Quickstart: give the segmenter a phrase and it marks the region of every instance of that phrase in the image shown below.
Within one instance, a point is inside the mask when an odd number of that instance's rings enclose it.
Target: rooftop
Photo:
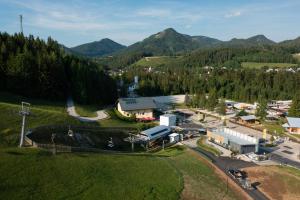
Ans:
[[[256,116],[254,115],[249,115],[245,116],[241,116],[240,118],[245,121],[252,120],[256,120]]]
[[[300,128],[300,118],[291,117],[287,117],[287,119],[289,127],[298,128]]]
[[[137,98],[120,98],[119,101],[121,108],[124,111],[140,110],[149,109],[153,109],[157,108],[157,107],[154,100],[150,97],[141,97]]]
[[[171,132],[171,130],[168,126],[162,125],[160,125],[143,131],[142,130],[141,135],[148,136],[146,137],[150,140],[154,139],[159,138]]]

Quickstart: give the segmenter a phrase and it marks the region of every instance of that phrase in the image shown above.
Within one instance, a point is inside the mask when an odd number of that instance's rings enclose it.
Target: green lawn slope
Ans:
[[[0,199],[41,199],[45,200],[60,199],[125,199],[132,200],[149,199],[174,200],[178,199],[182,188],[182,184],[179,173],[166,161],[152,156],[111,155],[97,154],[61,154],[53,156],[44,151],[33,149],[1,149],[0,152]]]

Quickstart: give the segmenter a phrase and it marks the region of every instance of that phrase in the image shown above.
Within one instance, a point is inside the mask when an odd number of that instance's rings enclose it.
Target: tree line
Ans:
[[[292,99],[300,88],[300,73],[298,72],[294,73],[283,70],[276,72],[266,72],[262,69],[227,69],[217,68],[211,69],[183,67],[179,68],[163,68],[150,72],[138,67],[130,68],[123,76],[123,80],[131,81],[135,75],[139,75],[139,87],[137,91],[139,95],[146,96],[181,94],[194,94],[198,104],[204,104],[206,100],[199,98],[206,95],[215,97],[213,99],[223,98],[247,102],[253,102],[262,99],[266,100],[277,99]],[[216,101],[209,100],[210,107],[216,106]]]
[[[50,38],[46,41],[36,38],[31,35],[26,37],[22,34],[18,34],[10,35],[6,33],[0,33],[0,90],[19,94],[24,96],[56,100],[65,100],[68,95],[72,95],[77,102],[82,103],[97,103],[106,104],[114,102],[116,98],[116,85],[114,80],[108,76],[100,65],[88,60],[64,53],[63,49],[57,42]]]

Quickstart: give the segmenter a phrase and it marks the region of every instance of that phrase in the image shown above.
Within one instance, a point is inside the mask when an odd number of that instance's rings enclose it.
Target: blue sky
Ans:
[[[152,0],[135,1],[131,0],[113,0],[107,1],[93,0],[0,0],[0,32],[14,33],[20,31],[19,18],[19,14],[23,15],[24,21],[23,25],[25,35],[33,34],[44,39],[50,36],[59,42],[69,47],[88,42],[95,41],[105,38],[110,38],[122,44],[129,45],[141,40],[150,35],[169,27],[172,27],[181,33],[192,35],[203,35],[217,38],[223,40],[228,40],[234,37],[241,38],[246,38],[258,34],[263,34],[275,41],[281,41],[287,39],[293,39],[300,36],[300,0],[216,0],[212,1],[192,0],[162,0],[158,1]]]

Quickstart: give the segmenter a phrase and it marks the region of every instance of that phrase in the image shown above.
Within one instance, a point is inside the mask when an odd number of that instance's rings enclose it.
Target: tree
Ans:
[[[222,98],[219,103],[217,108],[217,112],[222,115],[226,115],[226,107],[225,100]]]
[[[248,114],[243,108],[238,114],[237,112],[237,116],[247,116]]]
[[[218,99],[216,89],[212,89],[209,93],[207,103],[207,109],[211,111],[213,111],[218,103]]]
[[[300,93],[298,92],[294,97],[292,101],[292,104],[288,112],[288,115],[291,117],[300,117]]]
[[[256,110],[256,115],[258,118],[259,116],[261,120],[264,120],[266,118],[267,114],[267,101],[265,100],[261,100],[259,104],[258,105],[257,109]]]

